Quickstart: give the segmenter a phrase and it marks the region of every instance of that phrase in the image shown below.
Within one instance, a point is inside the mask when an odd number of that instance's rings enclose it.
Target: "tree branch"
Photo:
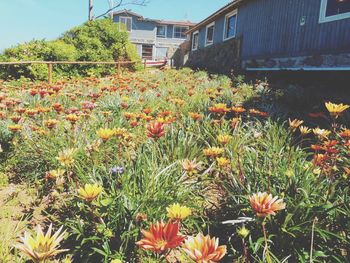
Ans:
[[[104,13],[96,17],[95,19],[106,16],[108,14],[118,8],[122,6],[132,5],[145,6],[148,4],[149,0],[135,0],[128,2],[124,3],[124,0],[119,0],[117,4],[113,7],[109,9]]]

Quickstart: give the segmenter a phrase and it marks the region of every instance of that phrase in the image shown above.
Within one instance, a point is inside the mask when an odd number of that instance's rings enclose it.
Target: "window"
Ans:
[[[207,25],[206,30],[206,46],[213,44],[214,37],[214,33],[215,23],[210,23],[212,24]]]
[[[142,45],[142,58],[144,59],[148,59],[152,60],[153,58],[153,45]]]
[[[174,26],[174,32],[173,37],[176,38],[182,39],[186,39],[186,31],[188,31],[188,27],[178,26]]]
[[[350,18],[350,0],[321,0],[321,4],[320,17],[319,21],[320,23],[334,21],[347,18]]]
[[[193,51],[198,49],[199,41],[199,31],[197,31],[193,33],[192,38],[192,49]]]
[[[167,26],[165,25],[159,25],[161,26],[157,26],[157,37],[166,38],[167,28]]]
[[[224,40],[226,40],[235,37],[236,33],[236,27],[237,15],[237,11],[235,11],[231,13],[226,15],[225,19],[224,34]]]
[[[119,20],[120,23],[125,24],[126,28],[127,31],[130,32],[131,32],[132,28],[132,17],[120,17]]]

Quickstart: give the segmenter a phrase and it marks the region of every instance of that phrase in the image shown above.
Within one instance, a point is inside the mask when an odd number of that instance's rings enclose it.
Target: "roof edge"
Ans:
[[[233,1],[227,4],[200,22],[195,25],[197,26],[195,26],[186,32],[186,34],[189,34],[197,30],[202,26],[210,23],[218,16],[219,16],[227,11],[231,11],[230,9],[235,7],[243,1],[246,1],[244,0],[233,0]]]

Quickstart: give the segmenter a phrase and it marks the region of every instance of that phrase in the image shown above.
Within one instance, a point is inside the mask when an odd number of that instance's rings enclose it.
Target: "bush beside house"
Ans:
[[[6,49],[0,56],[0,61],[36,61],[40,60],[45,61],[106,61],[129,60],[139,60],[136,49],[128,40],[128,33],[124,30],[120,30],[119,26],[107,18],[102,20],[90,21],[80,26],[74,28],[66,32],[57,40],[52,41],[40,40],[35,40]],[[24,77],[39,80],[47,79],[47,69],[46,65],[36,65],[22,65],[0,66],[0,78],[8,79]],[[114,68],[110,66],[80,65],[55,65],[54,70],[56,76],[99,76],[113,72]],[[136,64],[133,69],[140,67]]]

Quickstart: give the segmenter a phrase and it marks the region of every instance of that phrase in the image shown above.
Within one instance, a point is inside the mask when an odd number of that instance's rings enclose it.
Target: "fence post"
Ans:
[[[48,83],[51,84],[52,84],[52,63],[49,63],[47,64],[48,68]]]
[[[121,65],[119,61],[118,63],[118,75],[120,78],[121,74]]]
[[[144,63],[144,68],[145,70],[147,66],[147,62],[145,58]]]

